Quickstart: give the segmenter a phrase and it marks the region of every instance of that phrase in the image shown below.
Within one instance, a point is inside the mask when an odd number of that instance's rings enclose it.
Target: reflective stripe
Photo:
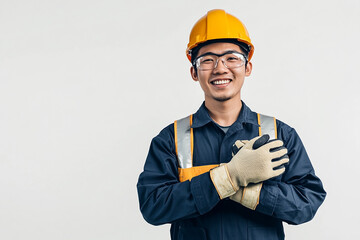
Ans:
[[[193,164],[192,163],[192,139],[191,133],[192,133],[190,125],[191,121],[192,115],[189,116],[179,120],[175,121],[174,126],[176,151],[179,163],[179,167],[182,168],[191,168]]]
[[[270,135],[270,139],[275,139],[277,138],[276,127],[276,121],[274,117],[272,117],[261,114],[258,113],[258,122],[260,126],[259,127],[259,134],[260,136],[266,134]]]

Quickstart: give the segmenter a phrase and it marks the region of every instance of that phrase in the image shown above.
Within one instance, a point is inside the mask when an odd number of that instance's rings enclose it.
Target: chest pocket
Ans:
[[[174,132],[175,148],[178,161],[178,166],[179,178],[180,182],[182,182],[189,180],[190,182],[192,178],[209,171],[214,168],[220,165],[217,164],[213,165],[193,166],[193,160],[194,138],[192,123],[193,115],[189,116],[181,119],[174,122]],[[277,139],[277,135],[276,118],[264,115],[258,113],[257,115],[259,127],[259,136],[266,134],[270,135],[270,139]]]

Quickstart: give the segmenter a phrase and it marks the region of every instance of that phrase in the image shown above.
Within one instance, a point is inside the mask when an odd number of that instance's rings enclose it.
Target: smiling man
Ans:
[[[205,101],[196,113],[176,121],[165,128],[152,141],[143,171],[140,175],[137,186],[141,211],[146,221],[154,225],[171,223],[171,239],[209,239],[214,240],[225,239],[284,239],[283,223],[300,224],[311,220],[326,196],[321,181],[316,175],[301,140],[294,129],[277,119],[254,112],[241,100],[241,91],[245,78],[251,74],[252,68],[251,60],[254,49],[245,26],[235,17],[222,10],[211,10],[195,24],[191,32],[187,50],[187,56],[191,63],[191,75],[194,81],[198,81],[204,93]]]

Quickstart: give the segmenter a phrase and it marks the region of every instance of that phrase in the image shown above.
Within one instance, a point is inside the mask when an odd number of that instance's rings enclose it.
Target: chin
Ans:
[[[215,100],[220,102],[224,102],[229,100],[232,98],[230,97],[225,96],[221,97],[214,97]]]

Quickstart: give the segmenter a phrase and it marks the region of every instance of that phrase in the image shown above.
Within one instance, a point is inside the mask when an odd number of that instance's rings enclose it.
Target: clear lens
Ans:
[[[234,52],[235,53],[229,53],[219,56],[212,54],[207,55],[199,57],[196,61],[196,65],[199,70],[213,70],[217,66],[219,59],[220,59],[225,66],[226,67],[230,69],[239,67],[243,66],[246,60],[244,55],[243,54]]]

